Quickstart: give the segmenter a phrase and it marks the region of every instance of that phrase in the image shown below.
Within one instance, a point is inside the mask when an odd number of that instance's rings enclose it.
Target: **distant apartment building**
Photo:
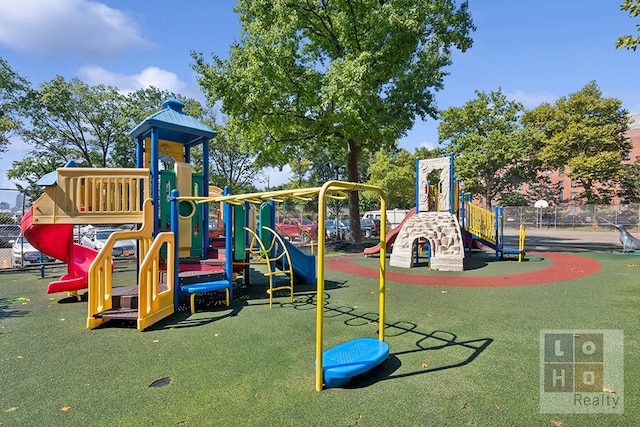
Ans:
[[[573,200],[578,199],[583,191],[582,187],[576,182],[567,176],[555,171],[547,171],[547,175],[550,185],[557,188],[560,203],[569,203]],[[631,121],[629,128],[625,135],[630,140],[632,148],[627,159],[622,162],[626,164],[633,164],[640,156],[640,113],[635,113],[630,115]],[[526,194],[530,191],[530,184],[523,184],[519,190]],[[614,197],[611,204],[620,204],[620,198]]]

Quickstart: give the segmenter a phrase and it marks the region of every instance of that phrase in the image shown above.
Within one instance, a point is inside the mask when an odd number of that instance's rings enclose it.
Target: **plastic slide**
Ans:
[[[50,283],[47,289],[47,293],[66,292],[71,292],[87,288],[89,267],[99,252],[73,242],[73,224],[33,224],[32,219],[33,213],[31,208],[22,218],[21,227],[23,235],[35,248],[44,253],[66,263],[69,271],[58,280]]]
[[[286,239],[284,237],[283,239],[291,260],[294,277],[301,283],[314,284],[316,283],[316,256],[312,254],[307,254]]]
[[[386,234],[386,249],[388,249],[394,242],[398,234],[408,219],[415,215],[417,209],[413,208],[407,214],[403,219],[399,225],[394,228]],[[378,254],[380,251],[380,242],[377,245],[369,248],[365,248],[363,252],[365,256],[370,255]]]

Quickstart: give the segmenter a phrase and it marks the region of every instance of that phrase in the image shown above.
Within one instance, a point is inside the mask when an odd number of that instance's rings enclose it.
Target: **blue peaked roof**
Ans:
[[[130,136],[134,138],[141,136],[145,137],[150,134],[152,127],[158,130],[160,139],[181,143],[185,145],[197,144],[202,143],[201,139],[205,137],[209,139],[215,137],[217,133],[212,129],[197,119],[182,112],[184,104],[174,98],[163,103],[163,109],[158,112],[153,114],[148,117],[130,132]]]

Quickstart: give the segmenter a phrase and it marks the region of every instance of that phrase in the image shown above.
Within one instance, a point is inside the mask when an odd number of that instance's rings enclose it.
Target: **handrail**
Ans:
[[[466,216],[466,230],[471,233],[494,245],[496,244],[496,230],[494,229],[495,219],[495,215],[493,212],[471,203],[467,203],[465,212]]]
[[[166,244],[168,254],[174,253],[175,238],[173,232],[162,232],[157,235],[143,260],[140,264],[138,281],[139,287],[137,330],[143,330],[157,321],[173,313],[174,309],[173,299],[175,290],[174,274],[177,267],[175,258],[171,256],[166,257],[166,279],[165,286],[161,289],[160,272],[162,267],[160,253],[161,248]]]
[[[151,278],[147,275],[143,276],[143,265],[149,259],[159,260],[159,253],[154,253],[156,246],[161,245],[167,241],[166,233],[160,233],[154,241],[153,234],[153,207],[151,199],[146,199],[143,204],[142,216],[144,217],[142,227],[137,230],[130,230],[118,231],[111,234],[89,268],[88,277],[88,307],[87,328],[95,328],[106,321],[94,316],[112,308],[112,296],[113,266],[112,251],[117,241],[122,240],[138,240],[138,259],[140,263],[138,286],[149,289],[149,283],[155,282],[156,287],[152,293],[152,298],[157,300],[157,285],[159,281],[159,273],[154,273],[155,278]],[[166,279],[170,288],[173,289],[173,274]],[[167,257],[167,265],[174,265],[173,257]],[[139,295],[139,307],[142,307],[143,296]],[[138,322],[140,325],[140,319],[144,318],[140,308]],[[145,317],[149,317],[149,313],[145,313]],[[168,244],[173,245],[173,240]],[[163,243],[158,243],[159,239]]]

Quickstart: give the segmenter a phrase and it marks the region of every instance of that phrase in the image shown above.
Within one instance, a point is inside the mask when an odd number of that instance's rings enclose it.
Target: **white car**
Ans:
[[[85,235],[81,236],[80,241],[81,245],[100,251],[104,246],[107,240],[111,234],[117,231],[121,231],[123,230],[94,228],[87,230]],[[112,251],[112,258],[131,258],[136,256],[137,252],[137,244],[135,240],[117,240]]]
[[[42,253],[32,246],[27,239],[20,235],[16,239],[12,246],[12,263],[13,267],[22,267],[29,264],[44,262],[55,262],[56,260],[50,256]]]

